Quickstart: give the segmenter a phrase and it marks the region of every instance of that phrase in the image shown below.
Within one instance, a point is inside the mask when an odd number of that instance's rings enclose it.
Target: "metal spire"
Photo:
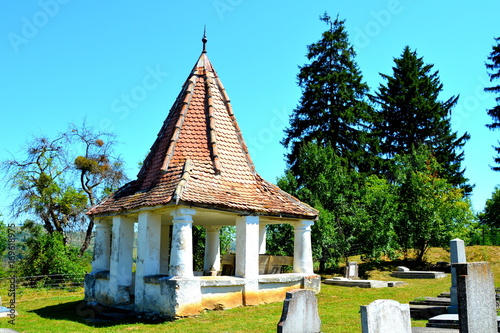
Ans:
[[[206,24],[204,27],[204,34],[202,39],[203,45],[203,49],[202,53],[206,53],[207,52],[206,49],[206,45],[208,38],[207,40],[206,33]]]

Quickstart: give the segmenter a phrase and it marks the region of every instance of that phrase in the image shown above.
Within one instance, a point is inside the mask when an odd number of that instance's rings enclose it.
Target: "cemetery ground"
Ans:
[[[201,315],[169,322],[145,322],[129,321],[93,324],[85,323],[80,305],[83,298],[83,287],[73,291],[50,290],[18,290],[16,309],[18,313],[15,326],[8,324],[9,318],[0,318],[0,328],[12,328],[20,332],[128,332],[132,331],[153,332],[276,332],[276,326],[281,316],[283,302],[250,307],[240,307],[223,311],[207,311]],[[320,317],[322,322],[322,332],[346,333],[361,332],[361,323],[359,311],[361,305],[367,305],[378,299],[392,299],[404,304],[418,298],[429,296],[434,297],[442,292],[450,291],[451,279],[450,274],[446,278],[413,280],[397,279],[408,283],[403,286],[391,288],[369,289],[334,286],[322,284],[321,291],[317,296]],[[468,262],[488,261],[495,277],[495,287],[500,287],[500,246],[472,246],[466,248]],[[378,264],[361,263],[359,257],[349,258],[360,263],[360,274],[365,278],[393,281],[395,279],[389,275],[398,265],[404,265],[411,268],[420,269],[412,266],[413,262],[383,261]],[[449,253],[442,249],[430,249],[425,260],[432,270],[432,264],[442,261],[449,261]],[[418,321],[412,320],[412,326],[425,326],[426,321],[422,320]],[[5,304],[8,300],[6,291],[3,286],[0,290]]]

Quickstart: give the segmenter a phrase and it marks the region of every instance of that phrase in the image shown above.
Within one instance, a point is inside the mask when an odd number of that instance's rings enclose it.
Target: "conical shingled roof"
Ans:
[[[210,208],[233,212],[310,219],[316,219],[318,212],[260,177],[256,172],[232,110],[229,98],[218,76],[204,50],[185,83],[159,133],[135,181],[126,184],[114,194],[90,210],[88,214],[92,216],[115,214],[147,207],[181,204],[197,207]]]

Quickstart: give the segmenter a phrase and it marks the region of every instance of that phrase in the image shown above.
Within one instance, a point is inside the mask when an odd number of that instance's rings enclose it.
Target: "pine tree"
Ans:
[[[408,154],[421,145],[425,145],[430,149],[442,168],[440,176],[446,179],[454,186],[461,187],[468,193],[472,191],[472,187],[468,185],[461,164],[464,158],[462,148],[470,137],[468,132],[459,137],[457,133],[452,131],[451,124],[451,112],[459,97],[454,95],[444,102],[438,99],[443,87],[437,71],[432,71],[434,65],[424,64],[423,59],[418,57],[416,51],[411,51],[407,45],[400,58],[394,59],[393,75],[380,74],[386,81],[371,98],[379,107],[375,118],[373,134],[379,138],[379,151],[382,157],[388,162],[383,169],[388,168],[391,160],[396,154]]]
[[[301,149],[307,142],[313,142],[321,146],[330,145],[339,156],[345,159],[350,166],[360,170],[367,169],[368,160],[365,152],[367,143],[367,125],[370,121],[371,108],[365,100],[365,96],[368,91],[368,86],[363,81],[361,73],[354,60],[355,54],[353,47],[349,43],[343,20],[336,19],[332,22],[331,18],[326,13],[319,19],[329,25],[329,29],[324,32],[321,39],[317,42],[308,46],[307,58],[311,62],[301,67],[298,76],[298,83],[302,90],[302,96],[298,106],[293,112],[290,118],[290,127],[285,130],[285,137],[282,141],[283,145],[291,150],[287,157],[288,163],[293,172],[297,170],[297,159]]]
[[[486,63],[486,66],[489,71],[490,81],[496,80],[500,79],[500,37],[495,38],[496,43],[493,47],[492,51],[488,57],[489,63]],[[497,105],[492,108],[488,111],[488,115],[492,116],[493,122],[487,125],[487,127],[493,130],[500,128],[500,95],[496,99]],[[485,88],[485,91],[500,94],[500,84],[495,86]],[[496,164],[500,164],[500,147],[495,147],[496,152],[499,154],[494,160]],[[496,171],[500,171],[500,166],[495,166],[491,168]]]

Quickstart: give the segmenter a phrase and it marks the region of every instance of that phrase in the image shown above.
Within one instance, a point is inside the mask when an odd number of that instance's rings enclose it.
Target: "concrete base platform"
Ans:
[[[432,279],[443,278],[447,276],[444,272],[432,271],[395,271],[391,273],[391,276],[398,278],[413,279]]]
[[[354,280],[343,278],[337,277],[339,278],[326,279],[322,281],[324,284],[342,286],[350,287],[369,288],[378,288],[393,287],[400,286],[406,283],[399,281],[390,281],[368,280]]]
[[[430,318],[428,324],[427,322],[427,327],[434,328],[448,328],[459,329],[459,323],[458,314],[445,314]],[[498,332],[500,332],[500,316],[498,317],[497,318],[498,328]]]
[[[437,328],[423,327],[413,327],[412,329],[412,333],[456,333],[454,332],[458,333],[460,331],[457,329]]]
[[[410,306],[410,310],[411,318],[418,319],[429,319],[437,316],[442,314],[446,314],[450,313],[448,310],[451,302],[449,297],[441,297],[445,295],[441,295],[437,297],[426,297],[416,300],[409,302]]]

